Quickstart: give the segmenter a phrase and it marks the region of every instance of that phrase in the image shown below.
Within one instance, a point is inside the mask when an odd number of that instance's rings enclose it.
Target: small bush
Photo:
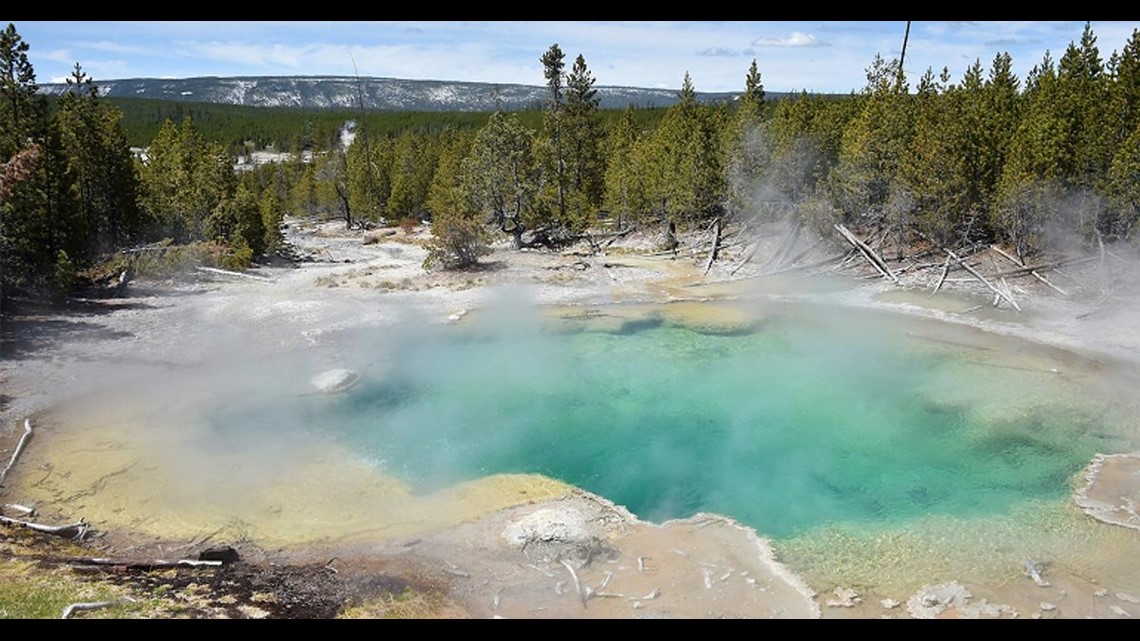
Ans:
[[[226,269],[238,271],[249,268],[252,262],[254,251],[241,235],[235,235],[235,239],[221,256],[219,261],[222,267]]]
[[[423,265],[427,269],[457,269],[467,267],[476,263],[480,257],[491,252],[487,231],[478,220],[453,213],[453,215],[438,216],[432,225],[432,238],[426,245],[428,253]]]
[[[76,281],[77,273],[75,264],[64,250],[59,250],[56,261],[54,277],[52,285],[53,293],[60,299],[65,298],[71,291]]]
[[[402,228],[406,235],[410,235],[413,233],[418,222],[414,217],[408,216],[403,218],[400,222],[400,227]]]

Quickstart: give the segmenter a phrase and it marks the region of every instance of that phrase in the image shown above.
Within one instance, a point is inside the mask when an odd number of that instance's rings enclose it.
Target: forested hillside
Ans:
[[[142,78],[104,81],[100,87],[101,96],[113,99],[173,100],[190,103],[256,107],[285,107],[310,110],[333,110],[360,109],[372,112],[446,112],[453,113],[536,110],[544,103],[545,88],[541,86],[434,80],[332,76],[260,76],[254,77]],[[669,107],[677,101],[676,92],[668,89],[612,86],[598,86],[599,106],[604,109],[622,109],[630,105],[642,108]],[[58,97],[70,89],[65,82],[40,85],[40,93]],[[733,93],[698,93],[698,100],[703,103],[723,102],[732,98]]]
[[[1056,61],[1046,55],[1024,79],[1012,75],[1009,54],[971,64],[954,83],[949,69],[928,70],[916,80],[904,76],[897,60],[869,60],[863,90],[845,97],[802,94],[777,100],[766,97],[757,63],[741,72],[741,93],[733,103],[702,104],[686,73],[676,103],[666,109],[602,111],[593,74],[581,53],[569,63],[557,44],[534,56],[548,83],[542,110],[485,114],[414,114],[257,110],[110,100],[101,96],[78,64],[67,91],[52,104],[40,93],[26,54],[28,47],[11,24],[0,36],[0,276],[5,294],[50,290],[64,295],[88,268],[149,242],[177,249],[179,260],[240,267],[275,251],[285,214],[339,217],[347,224],[398,224],[404,219],[431,220],[435,241],[429,261],[433,267],[454,268],[476,261],[494,237],[508,237],[515,247],[559,247],[577,239],[603,217],[642,226],[684,228],[719,220],[782,219],[828,231],[836,224],[879,229],[897,239],[897,251],[905,252],[907,238],[918,237],[951,247],[976,242],[999,243],[1023,257],[1068,246],[1133,242],[1140,196],[1140,32],[1134,32],[1123,51],[1101,54],[1089,25]],[[270,144],[293,158],[239,173],[233,166],[241,154]],[[356,125],[352,145],[342,145],[341,127],[351,119]],[[130,145],[148,147],[145,159],[131,155]]]

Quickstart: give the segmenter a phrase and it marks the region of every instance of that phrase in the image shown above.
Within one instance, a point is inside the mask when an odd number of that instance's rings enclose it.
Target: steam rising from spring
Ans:
[[[664,308],[625,314],[617,307],[573,320],[553,320],[505,290],[488,306],[457,326],[414,324],[344,333],[344,362],[360,370],[362,382],[341,396],[268,394],[252,390],[239,402],[217,405],[205,413],[220,449],[280,446],[294,435],[339,441],[420,494],[499,473],[538,473],[595,491],[654,521],[706,511],[728,514],[770,536],[791,536],[819,526],[843,522],[886,524],[937,514],[959,515],[999,513],[1028,501],[1064,499],[1068,480],[1097,451],[1118,449],[1130,442],[1100,405],[1089,407],[1083,381],[1063,375],[1047,355],[1006,353],[970,343],[977,338],[940,339],[912,320],[811,307],[768,309],[748,331],[707,322],[695,331]]]

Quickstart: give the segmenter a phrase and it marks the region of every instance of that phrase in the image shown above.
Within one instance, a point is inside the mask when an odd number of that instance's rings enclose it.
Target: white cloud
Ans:
[[[794,30],[790,35],[783,37],[764,37],[753,40],[752,45],[762,47],[807,47],[830,46],[826,43],[817,39],[813,35],[802,33]]]
[[[739,55],[738,51],[732,49],[720,47],[712,47],[699,52],[699,55],[703,56],[724,57],[734,57]]]

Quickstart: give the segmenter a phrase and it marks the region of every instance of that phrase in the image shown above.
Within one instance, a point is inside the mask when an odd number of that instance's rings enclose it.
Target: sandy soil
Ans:
[[[988,304],[992,294],[975,283],[957,283],[933,299],[928,295],[930,274],[911,277],[907,288],[866,277],[834,281],[821,276],[747,278],[763,272],[762,260],[737,268],[743,246],[727,252],[706,274],[702,255],[654,255],[654,236],[629,236],[600,255],[498,250],[474,270],[441,273],[422,270],[426,230],[399,232],[368,245],[338,222],[291,221],[287,239],[306,260],[298,265],[262,266],[243,276],[201,271],[189,282],[135,283],[125,299],[73,300],[65,311],[26,306],[6,311],[0,367],[1,452],[7,461],[28,417],[35,417],[38,431],[2,490],[4,502],[36,497],[39,513],[65,522],[81,514],[103,533],[103,551],[194,549],[220,542],[238,546],[248,560],[276,564],[313,564],[361,573],[382,561],[386,570],[442,587],[462,610],[456,616],[526,618],[638,618],[1107,617],[1140,616],[1136,584],[1101,586],[1095,577],[1051,571],[1047,581],[1035,581],[1028,571],[1012,584],[980,585],[952,580],[907,594],[879,595],[858,586],[811,585],[782,564],[766,540],[729,519],[709,514],[661,524],[645,522],[603,498],[538,476],[494,477],[418,498],[350,455],[313,439],[303,456],[269,448],[263,469],[235,451],[200,462],[178,442],[151,443],[155,403],[170,424],[205,398],[225,398],[226,377],[200,382],[191,373],[230,362],[234,376],[269,376],[282,388],[310,394],[312,375],[353,363],[339,337],[402,322],[464,323],[505,292],[569,318],[615,303],[683,302],[669,307],[677,323],[732,330],[745,320],[703,302],[760,295],[782,300],[818,300],[898,311],[1063,348],[1131,372],[1140,363],[1135,294],[1118,279],[1082,288],[1086,295],[1062,297],[1027,277],[1009,284],[1022,312]],[[224,498],[250,476],[274,475],[274,489],[231,504]],[[183,472],[191,467],[213,498],[189,497],[171,470]],[[1123,486],[1099,500],[1127,505],[1135,486]],[[1113,545],[1135,546],[1140,532],[1117,528]]]

